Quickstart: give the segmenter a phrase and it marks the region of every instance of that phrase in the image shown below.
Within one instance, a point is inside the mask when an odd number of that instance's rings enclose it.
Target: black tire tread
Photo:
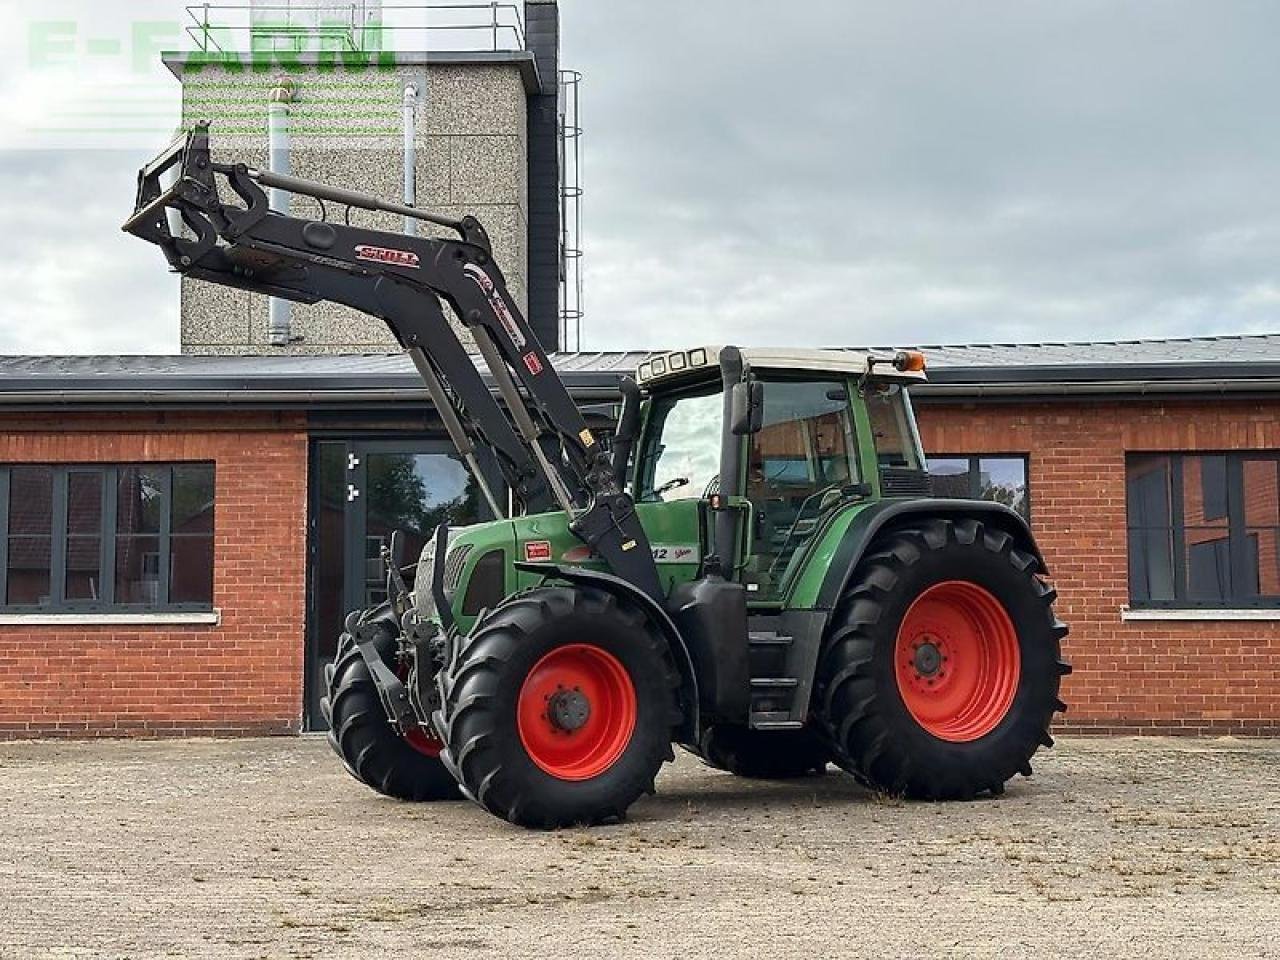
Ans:
[[[383,795],[406,801],[427,801],[458,798],[457,786],[442,763],[417,751],[401,737],[388,721],[375,685],[361,653],[350,634],[344,633],[339,643],[335,661],[325,668],[327,694],[321,700],[321,712],[329,723],[328,742],[353,777]],[[394,654],[395,636],[387,626],[380,626],[375,645],[386,661]]]
[[[917,526],[893,530],[869,551],[840,601],[820,665],[814,706],[836,762],[864,786],[896,795],[929,800],[970,799],[983,793],[1001,794],[1006,781],[1015,774],[1031,775],[1030,757],[1037,747],[1052,745],[1049,727],[1054,712],[1067,709],[1057,695],[1059,678],[1071,669],[1059,656],[1056,646],[1068,629],[1053,616],[1052,605],[1057,593],[1036,575],[1036,558],[1014,546],[1014,539],[1004,530],[989,529],[976,519],[953,521],[936,517]],[[930,551],[949,550],[955,545],[981,548],[1005,559],[1041,605],[1046,622],[1035,626],[1054,644],[1052,696],[1044,703],[1010,716],[1023,752],[1004,756],[984,770],[958,763],[926,767],[914,762],[891,715],[875,677],[876,631],[885,605],[908,570]]]
[[[628,807],[643,794],[652,791],[654,778],[663,763],[673,757],[669,742],[653,743],[646,755],[636,761],[634,774],[607,799],[588,810],[561,809],[547,802],[537,785],[508,760],[504,765],[500,713],[508,705],[501,702],[497,690],[520,646],[550,623],[583,612],[613,618],[637,629],[654,661],[662,665],[664,688],[670,692],[670,708],[665,721],[673,729],[681,719],[677,695],[680,681],[666,641],[641,613],[604,591],[590,587],[543,586],[511,596],[481,619],[439,678],[441,709],[436,715],[436,725],[447,743],[441,759],[458,781],[464,793],[494,815],[518,825],[546,829],[622,820]]]

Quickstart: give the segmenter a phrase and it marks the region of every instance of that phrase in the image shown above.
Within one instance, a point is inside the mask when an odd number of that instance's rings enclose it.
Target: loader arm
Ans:
[[[135,210],[122,229],[161,247],[173,270],[190,277],[306,303],[331,300],[383,319],[415,364],[453,442],[496,515],[503,513],[476,460],[477,448],[492,450],[510,490],[527,512],[539,512],[554,504],[568,514],[570,530],[606,562],[613,572],[659,602],[662,597],[651,549],[629,495],[509,292],[483,226],[471,215],[457,220],[390,203],[351,190],[211,160],[208,125],[200,125],[140,172]],[[451,229],[458,239],[409,236],[332,222],[282,215],[270,210],[264,186],[285,190],[342,206],[397,213]],[[503,401],[500,405],[443,310],[443,300],[469,331]],[[170,220],[173,211],[184,227]]]

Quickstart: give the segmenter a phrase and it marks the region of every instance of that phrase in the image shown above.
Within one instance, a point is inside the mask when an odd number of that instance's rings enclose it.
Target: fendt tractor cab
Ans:
[[[592,433],[510,295],[476,219],[452,220],[341,188],[211,160],[207,127],[201,126],[140,172],[137,204],[124,229],[161,247],[173,269],[193,277],[293,300],[341,302],[383,319],[409,354],[493,521],[437,530],[406,583],[394,543],[387,550],[388,602],[351,615],[326,681],[330,741],[352,775],[383,794],[418,801],[465,795],[513,823],[541,828],[622,818],[680,744],[711,765],[745,776],[796,777],[836,764],[872,788],[901,796],[942,799],[999,793],[1049,737],[1065,665],[1044,562],[1022,517],[1000,504],[931,498],[908,387],[924,379],[924,357],[912,351],[858,353],[701,347],[654,356],[622,384],[622,412],[610,444]],[[348,207],[391,212],[450,227],[458,240],[408,236],[272,212],[263,187],[292,191]],[[468,354],[441,306],[447,303],[473,338],[478,357]]]

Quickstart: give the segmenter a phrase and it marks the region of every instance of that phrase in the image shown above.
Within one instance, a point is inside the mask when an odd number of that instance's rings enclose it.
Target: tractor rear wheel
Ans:
[[[491,813],[519,825],[546,829],[618,820],[641,794],[654,791],[654,780],[663,762],[672,759],[672,734],[681,717],[678,701],[679,680],[666,642],[638,609],[592,587],[543,586],[508,599],[478,623],[441,678],[441,709],[436,727],[443,731],[446,747],[442,757],[467,794]]]
[[[789,731],[760,731],[741,726],[713,726],[704,733],[697,755],[710,766],[748,779],[791,779],[824,773],[832,751],[819,734],[808,729]]]
[[[353,777],[380,793],[400,800],[419,801],[460,799],[456,782],[440,760],[442,743],[429,732],[417,728],[402,736],[389,722],[370,673],[361,653],[350,634],[344,633],[339,643],[335,661],[326,668],[326,695],[321,702],[322,713],[330,725],[328,741]],[[394,628],[388,623],[378,623],[374,644],[385,663],[395,669],[396,638]]]
[[[1052,746],[1048,728],[1054,712],[1067,709],[1059,698],[1060,678],[1071,670],[1060,658],[1059,642],[1068,629],[1053,616],[1054,591],[1039,578],[1036,558],[1015,546],[1010,534],[977,521],[936,519],[890,533],[875,545],[857,570],[836,611],[821,662],[815,703],[839,764],[867,786],[893,794],[926,799],[968,799],[985,792],[999,794],[1013,774],[1031,775],[1030,759],[1039,746]]]

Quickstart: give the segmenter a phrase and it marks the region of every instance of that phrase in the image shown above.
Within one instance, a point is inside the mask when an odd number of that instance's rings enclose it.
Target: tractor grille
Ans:
[[[886,497],[927,497],[933,494],[929,475],[925,471],[897,468],[882,468],[880,472],[882,495]]]
[[[466,561],[472,549],[473,544],[460,544],[448,552],[445,562],[445,567],[443,579],[443,588],[446,594],[451,596],[459,586]]]

